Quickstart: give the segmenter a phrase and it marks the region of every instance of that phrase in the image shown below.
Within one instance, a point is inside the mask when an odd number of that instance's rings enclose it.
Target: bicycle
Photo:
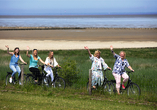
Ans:
[[[115,89],[115,87],[111,81],[107,79],[106,75],[106,71],[111,69],[107,69],[105,70],[104,71],[104,79],[103,84],[104,85],[100,86],[101,91],[106,92],[110,93],[108,94],[113,94]],[[96,86],[96,89],[92,87],[91,86],[92,90],[90,91],[97,90],[98,87],[99,89],[98,83]],[[87,83],[87,92],[88,90],[89,80]],[[100,81],[101,83],[101,80]]]
[[[15,85],[16,84],[18,80],[17,81],[15,75],[13,76],[12,83],[9,82],[9,80],[12,74],[12,72],[7,72],[6,79],[5,83],[6,81],[6,85],[13,85],[11,84]],[[27,74],[22,74],[24,75],[23,79],[24,77],[23,82],[24,85],[26,82],[26,80]],[[25,65],[27,64],[20,63],[16,63],[19,65]],[[21,73],[20,76],[18,79],[21,77]]]
[[[65,89],[66,83],[64,79],[58,75],[58,71],[56,71],[60,68],[58,67],[53,67],[55,70],[54,76],[55,76],[53,81],[52,84],[53,82],[53,87],[56,88]],[[47,81],[50,86],[52,85],[51,82],[51,78],[49,77]]]
[[[53,87],[56,88],[60,88],[65,89],[65,82],[63,78],[59,77],[57,70],[56,68],[56,71],[53,83]],[[52,84],[50,83],[51,81],[49,80],[51,79],[46,77],[46,73],[44,71],[44,65],[39,65],[37,66],[42,68],[41,80],[41,85],[44,85],[48,87],[52,87]],[[28,75],[27,73],[27,77],[26,80],[27,84],[36,84],[35,80],[35,76],[34,75],[29,73]],[[40,83],[38,83],[39,84],[40,86]]]
[[[33,74],[29,73],[27,73],[26,84],[30,85],[31,84],[37,84],[42,85],[40,84],[45,85],[47,84],[43,82],[45,81],[44,80],[46,79],[46,74],[44,72],[44,65],[37,65],[38,69],[40,66],[42,70],[41,79],[41,80],[40,82],[38,78],[38,82],[39,83],[35,82],[35,76]]]
[[[132,82],[131,77],[130,79],[130,74],[134,71],[126,71],[128,74],[129,78],[126,86],[124,90],[122,87],[122,85],[121,83],[120,89],[120,93],[123,94],[125,90],[126,91],[127,89],[127,95],[130,96],[140,96],[141,92],[140,88],[136,83]],[[110,81],[114,84],[112,85],[116,85],[116,81],[115,80],[112,80]],[[115,90],[114,90],[115,92],[117,91]]]

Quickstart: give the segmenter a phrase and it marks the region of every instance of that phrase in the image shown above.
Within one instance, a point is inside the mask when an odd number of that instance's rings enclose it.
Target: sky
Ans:
[[[0,15],[89,15],[100,14],[104,15],[121,14],[157,14],[157,0],[0,0]]]

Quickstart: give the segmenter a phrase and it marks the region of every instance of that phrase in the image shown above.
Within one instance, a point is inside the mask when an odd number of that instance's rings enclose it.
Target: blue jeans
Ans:
[[[19,73],[18,76],[19,78],[21,71],[21,70],[19,66],[17,65],[9,65],[10,69],[13,71],[12,76],[13,77],[17,71]]]

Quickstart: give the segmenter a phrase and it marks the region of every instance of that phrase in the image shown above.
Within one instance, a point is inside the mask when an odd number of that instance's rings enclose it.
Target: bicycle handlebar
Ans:
[[[28,64],[22,63],[17,63],[15,64],[22,65],[26,65]]]
[[[34,67],[38,67],[47,66],[46,64],[44,65],[37,65]]]
[[[108,70],[111,71],[108,67],[105,71],[104,69],[104,72]]]
[[[126,71],[127,73],[131,73],[135,71]]]
[[[61,68],[59,69],[63,69],[60,67],[52,67],[50,68],[58,69]]]

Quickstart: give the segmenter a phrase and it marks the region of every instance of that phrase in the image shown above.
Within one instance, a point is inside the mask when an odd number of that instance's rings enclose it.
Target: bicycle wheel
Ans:
[[[49,78],[45,77],[43,77],[41,82],[42,86],[46,86],[49,87]]]
[[[103,87],[103,91],[106,92],[108,92],[110,94],[114,94],[115,88],[113,84],[111,83],[113,82],[106,82]]]
[[[63,78],[59,77],[55,80],[54,85],[54,87],[57,88],[61,89],[65,89],[65,82]]]
[[[139,86],[137,84],[133,83],[131,83],[127,90],[128,97],[129,96],[140,96],[141,92]]]
[[[88,93],[89,82],[87,82],[87,91]]]
[[[28,75],[26,79],[26,84],[30,85],[31,84],[35,84],[35,79],[32,75]]]
[[[12,74],[7,74],[6,79],[6,85],[12,85],[14,84],[9,82],[9,81]]]
[[[89,82],[87,82],[87,93],[89,91],[88,86],[89,88]],[[91,85],[91,91],[95,90],[97,89],[94,89]]]

